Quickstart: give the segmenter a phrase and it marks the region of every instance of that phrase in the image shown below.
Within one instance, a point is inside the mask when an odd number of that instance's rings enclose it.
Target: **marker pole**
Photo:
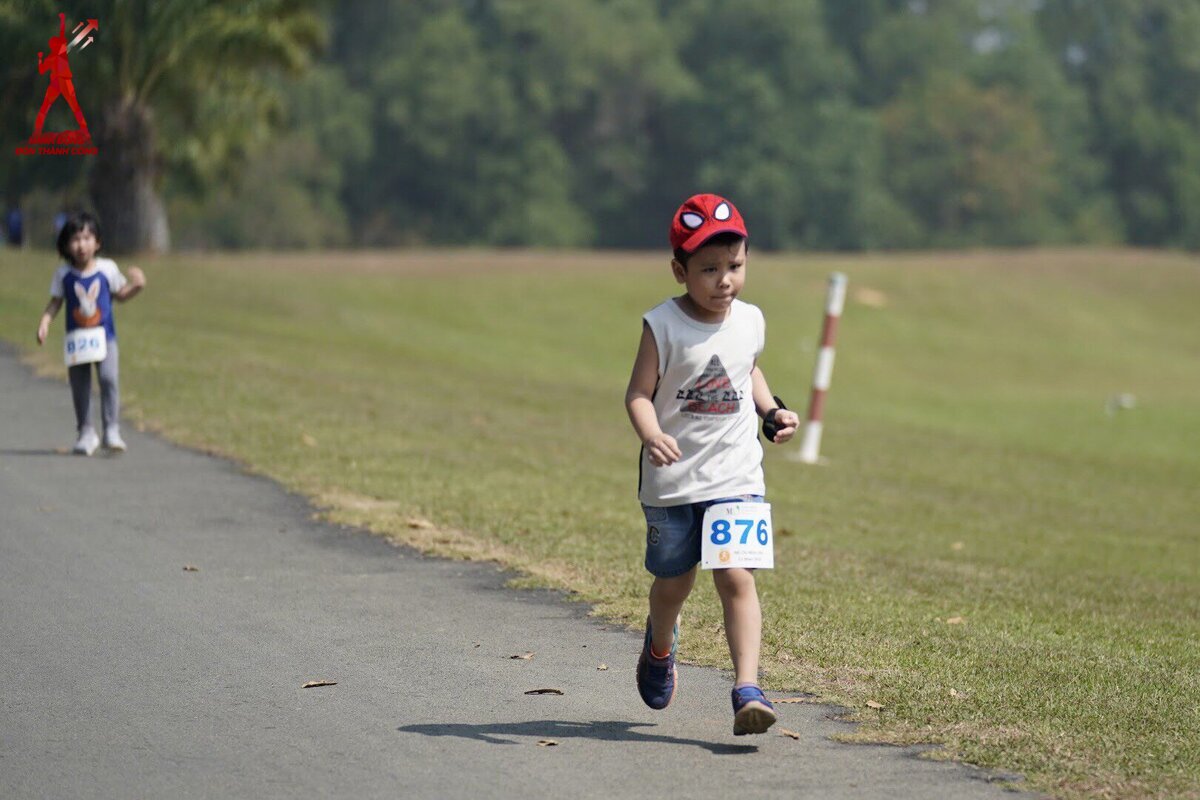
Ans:
[[[839,320],[844,307],[847,279],[843,273],[833,273],[830,277],[826,300],[825,313],[820,344],[815,368],[809,409],[798,460],[810,464],[818,464],[820,445],[823,429],[823,413],[826,395],[830,386],[835,354],[835,344]]]

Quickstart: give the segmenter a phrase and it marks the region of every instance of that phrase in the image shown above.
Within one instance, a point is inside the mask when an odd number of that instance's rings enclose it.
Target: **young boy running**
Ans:
[[[765,342],[765,323],[760,309],[737,299],[746,282],[747,232],[740,214],[730,201],[710,193],[691,196],[674,215],[670,230],[673,275],[686,293],[663,302],[644,315],[642,336],[626,395],[626,408],[642,446],[639,493],[647,524],[646,568],[655,576],[650,591],[646,638],[637,668],[638,693],[650,708],[664,709],[673,697],[676,681],[675,655],[680,611],[693,586],[701,556],[701,526],[706,508],[720,502],[764,502],[765,488],[756,417],[763,417],[767,436],[779,444],[793,437],[800,418],[777,404],[757,363]],[[761,631],[761,612],[752,569],[713,569],[714,582],[723,606],[726,635],[736,673],[732,695],[735,735],[765,732],[776,720],[774,709],[757,684]]]

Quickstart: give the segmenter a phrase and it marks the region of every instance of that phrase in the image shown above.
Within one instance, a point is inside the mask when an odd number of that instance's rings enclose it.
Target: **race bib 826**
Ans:
[[[83,364],[103,361],[107,354],[105,329],[101,326],[86,328],[78,328],[67,333],[64,339],[64,360],[67,367]]]

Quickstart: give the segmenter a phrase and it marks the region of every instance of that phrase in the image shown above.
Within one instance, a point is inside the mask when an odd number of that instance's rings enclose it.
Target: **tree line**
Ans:
[[[711,190],[733,198],[747,218],[757,247],[835,250],[1094,243],[1200,248],[1200,0],[627,0],[386,0],[157,3],[108,0],[101,5],[99,46],[71,58],[84,103],[92,92],[104,143],[93,163],[19,160],[0,172],[10,202],[37,187],[105,207],[158,214],[152,226],[131,226],[130,246],[152,245],[146,234],[168,223],[176,247],[304,247],[457,244],[574,247],[657,247],[665,241],[666,217],[688,193]],[[31,61],[14,62],[3,77],[5,107],[30,109],[3,122],[8,142],[26,136],[43,89]],[[0,43],[10,52],[32,50],[57,21],[51,3],[33,0],[11,25],[0,2]],[[133,174],[124,196],[114,185]]]

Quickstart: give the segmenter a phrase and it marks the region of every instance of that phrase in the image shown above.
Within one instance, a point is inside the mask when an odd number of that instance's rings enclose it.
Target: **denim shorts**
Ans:
[[[731,502],[766,502],[762,495],[743,495],[669,507],[642,506],[647,526],[645,566],[655,577],[670,578],[688,573],[701,559],[701,531],[705,510],[712,505]]]

